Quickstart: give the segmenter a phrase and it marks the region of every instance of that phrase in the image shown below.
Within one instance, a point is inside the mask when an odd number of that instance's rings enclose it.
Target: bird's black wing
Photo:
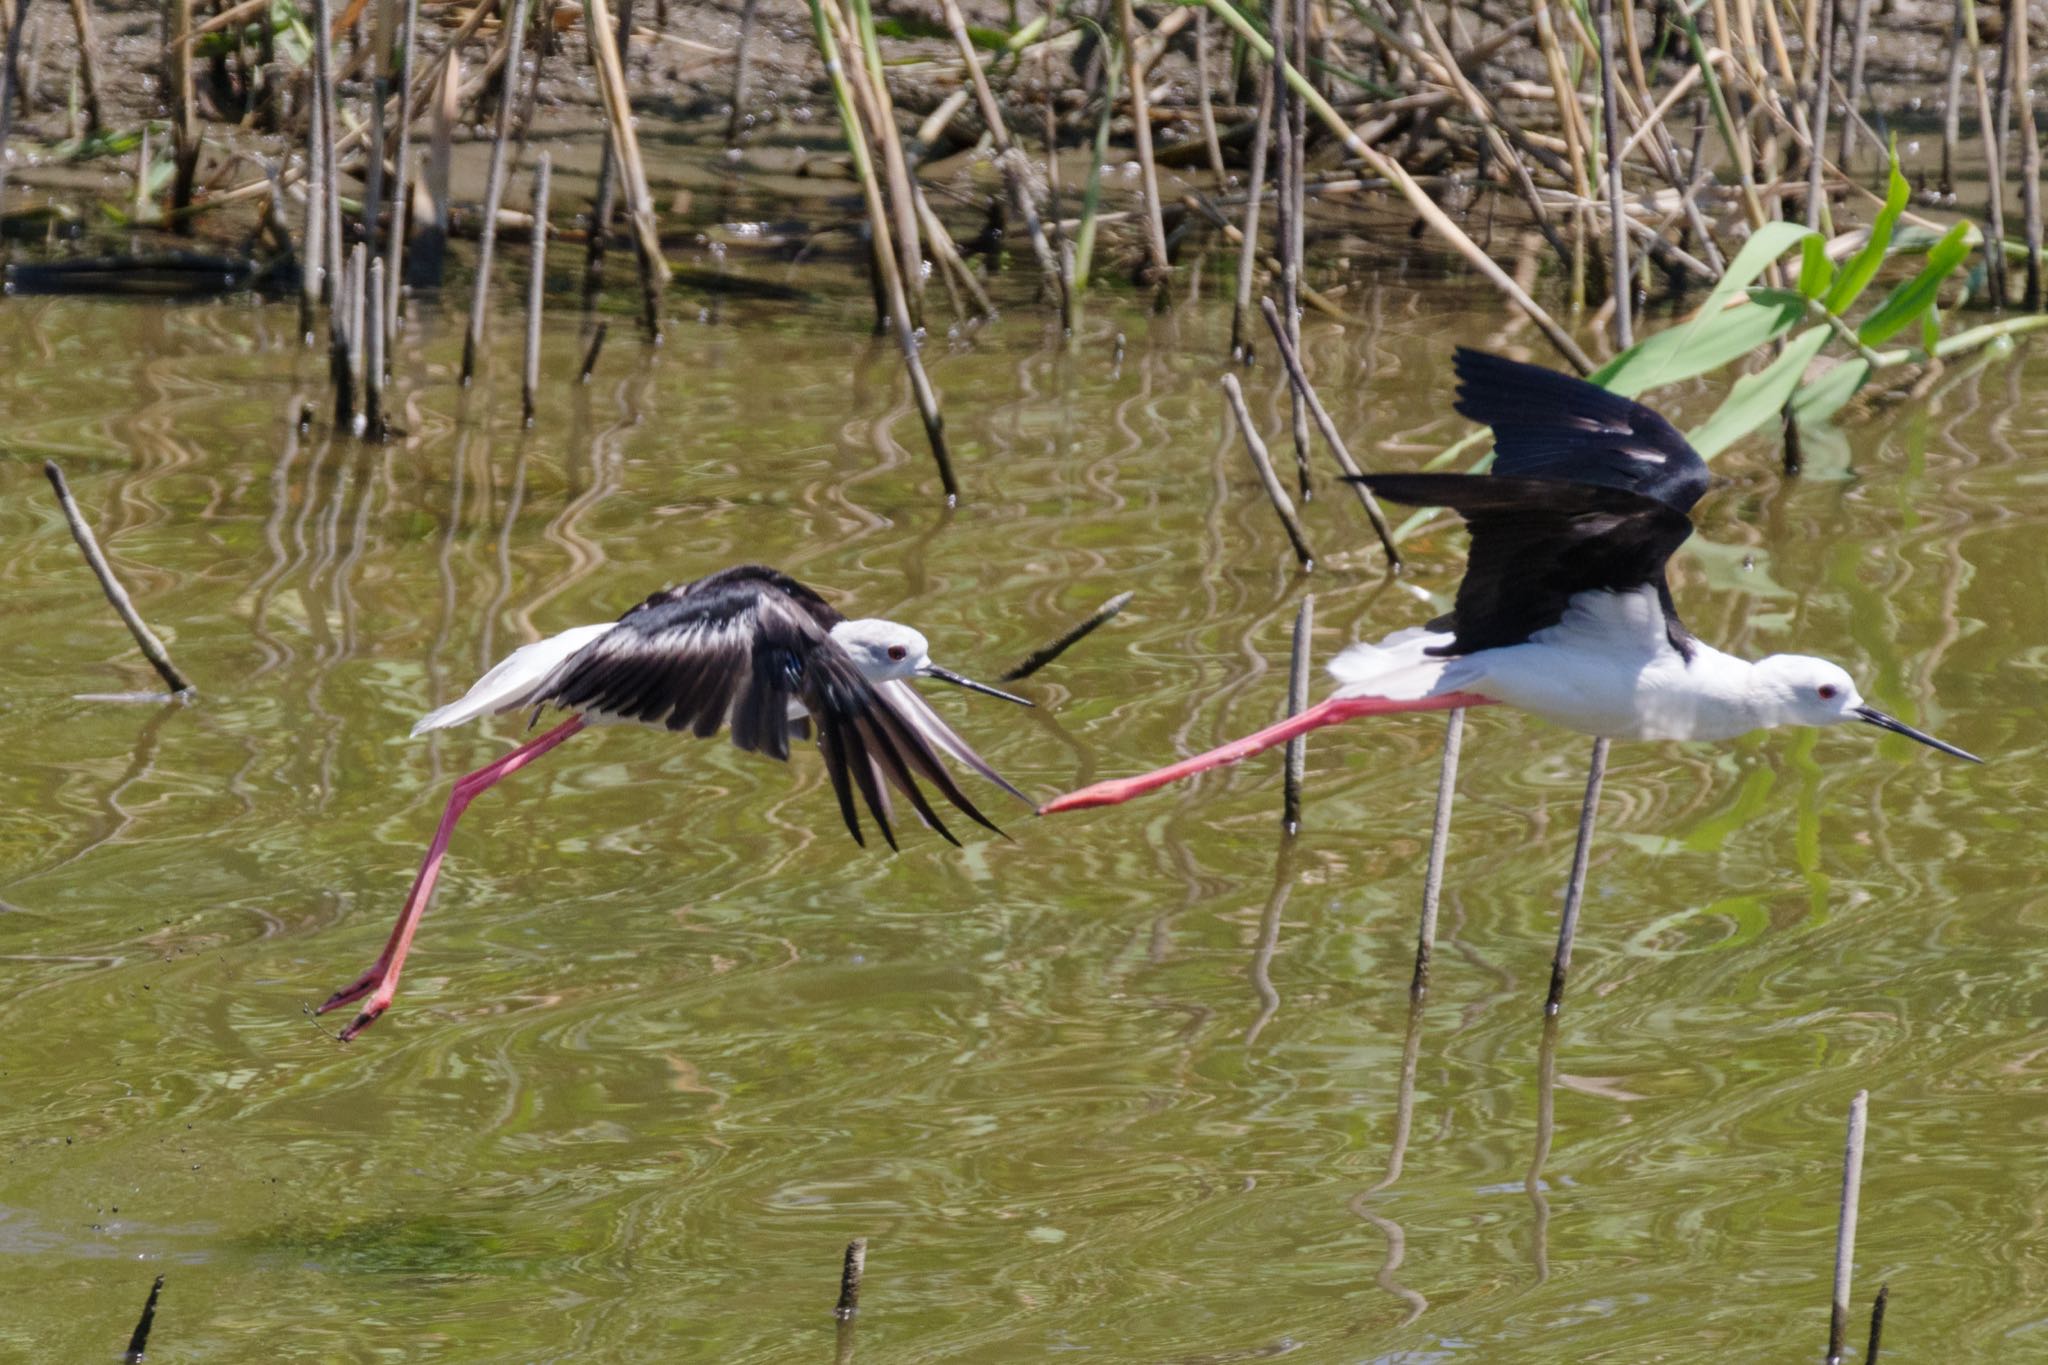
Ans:
[[[1461,347],[1453,359],[1459,382],[1456,411],[1492,428],[1495,439],[1494,475],[1560,480],[1632,491],[1687,513],[1709,487],[1709,471],[1695,450],[1671,424],[1648,407],[1570,375]]]
[[[1451,616],[1434,625],[1453,631],[1454,643],[1435,652],[1461,655],[1521,643],[1535,633],[1560,622],[1574,595],[1591,591],[1627,591],[1650,585],[1657,589],[1673,647],[1690,657],[1691,639],[1677,619],[1665,581],[1665,562],[1693,531],[1689,517],[1669,504],[1625,489],[1555,479],[1423,474],[1366,474],[1361,480],[1378,496],[1401,504],[1450,507],[1464,519],[1472,535],[1468,563]]]
[[[922,774],[971,819],[995,829],[945,772],[933,746],[886,704],[829,632],[841,617],[810,590],[772,571],[745,566],[652,597],[630,611],[609,631],[565,660],[535,691],[530,702],[681,730],[706,739],[727,725],[736,747],[785,761],[789,755],[791,701],[801,702],[814,731],[846,824],[858,842],[865,843],[853,794],[857,788],[892,848],[896,846],[877,775],[902,791],[925,822],[956,843],[913,780]]]

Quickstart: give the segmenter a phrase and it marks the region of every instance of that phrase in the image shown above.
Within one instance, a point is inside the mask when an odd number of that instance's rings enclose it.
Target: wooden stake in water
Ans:
[[[489,167],[477,269],[468,326],[465,336],[460,377],[462,387],[472,383],[488,308],[488,291],[498,218],[506,175],[511,120],[516,97],[528,0],[515,0],[507,40],[509,47],[504,67]]]
[[[142,620],[102,552],[92,531],[82,517],[60,468],[54,461],[45,461],[44,471],[56,494],[70,530],[109,601],[145,656],[173,694],[188,692],[193,686],[172,663],[161,641]]]
[[[1465,714],[1464,707],[1449,711],[1440,768],[1439,784],[1426,869],[1414,971],[1411,981],[1411,1001],[1418,1005],[1426,995],[1429,985],[1444,870],[1461,748]]]
[[[1311,593],[1304,596],[1295,621],[1292,642],[1288,696],[1288,717],[1296,715],[1307,707],[1310,681],[1315,598]],[[1306,733],[1287,740],[1284,751],[1283,808],[1283,831],[1290,836],[1299,833],[1305,766]]]
[[[1557,946],[1545,1008],[1546,1015],[1555,1016],[1560,1010],[1586,881],[1591,842],[1594,834],[1598,802],[1606,768],[1611,740],[1601,736],[1593,746],[1570,875],[1566,890]]]
[[[1868,1090],[1859,1090],[1852,1101],[1849,1113],[1844,1158],[1842,1188],[1835,1258],[1828,1352],[1828,1365],[1838,1365],[1844,1358],[1845,1340],[1857,1225],[1868,1108]]]
[[[522,409],[524,425],[531,426],[535,418],[535,405],[539,379],[541,326],[544,295],[551,163],[549,154],[544,151],[538,155],[534,175],[531,239],[531,260],[522,382]]]
[[[1303,571],[1313,570],[1314,556],[1307,542],[1293,504],[1279,481],[1266,447],[1251,419],[1235,375],[1226,373],[1221,381],[1227,400],[1251,459],[1268,496],[1280,519]]]

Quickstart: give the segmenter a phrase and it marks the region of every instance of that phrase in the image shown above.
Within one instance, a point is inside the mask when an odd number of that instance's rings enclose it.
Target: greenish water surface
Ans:
[[[1844,1114],[1856,1089],[1872,1092],[1856,1311],[1889,1282],[1888,1352],[1899,1360],[2048,1358],[2048,970],[2040,698],[2048,669],[2048,360],[2024,347],[1808,442],[1813,472],[1788,483],[1762,441],[1725,454],[1674,589],[1696,632],[1736,652],[1813,651],[1845,661],[1875,703],[1993,760],[1976,769],[1865,730],[1617,748],[1562,1027],[1548,1050],[1540,1010],[1588,743],[1517,714],[1475,712],[1468,728],[1434,993],[1411,1022],[1407,984],[1442,720],[1359,722],[1312,739],[1304,832],[1282,839],[1277,755],[1120,808],[1044,820],[977,784],[1009,836],[954,849],[914,826],[897,856],[848,841],[813,750],[781,764],[644,730],[585,734],[481,800],[462,825],[395,1009],[355,1046],[338,1047],[302,1013],[375,956],[453,779],[516,740],[514,717],[412,741],[409,724],[521,641],[616,614],[651,590],[744,559],[776,563],[858,613],[914,622],[948,666],[990,678],[1119,590],[1138,594],[1126,614],[1026,684],[1034,713],[936,688],[935,705],[1034,798],[1151,766],[1276,719],[1294,610],[1314,590],[1317,655],[1424,618],[1457,582],[1463,534],[1431,529],[1389,585],[1351,498],[1327,482],[1306,515],[1323,561],[1301,576],[1226,422],[1218,388],[1229,310],[1211,291],[1159,315],[1101,299],[1071,352],[1028,309],[930,350],[967,499],[946,513],[900,371],[852,286],[809,299],[693,300],[659,354],[642,354],[618,322],[593,385],[576,389],[576,316],[556,318],[539,425],[519,430],[512,326],[466,401],[453,385],[459,325],[430,311],[400,357],[405,438],[379,448],[292,429],[323,377],[284,306],[10,300],[0,332],[0,649],[0,1153],[0,1353],[16,1359],[112,1360],[155,1273],[169,1276],[150,1360],[831,1360],[840,1249],[871,1241],[854,1350],[863,1361],[1817,1360],[1825,1340]],[[1453,341],[1528,347],[1469,289],[1361,278],[1344,297],[1369,325],[1306,324],[1315,377],[1362,459],[1408,468],[1456,437],[1446,360]],[[201,690],[181,708],[78,700],[153,684],[80,562],[38,468],[57,457],[142,607]],[[1245,380],[1284,464],[1284,405],[1270,364]],[[1681,420],[1705,415],[1726,378],[1671,397]]]

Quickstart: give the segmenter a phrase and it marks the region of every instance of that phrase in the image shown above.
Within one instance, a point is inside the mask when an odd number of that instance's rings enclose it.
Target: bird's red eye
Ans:
[[[901,660],[906,657],[907,650],[904,645],[898,644],[887,647],[887,655],[892,660]]]
[[[1817,690],[1818,696],[1823,700],[1833,700],[1837,695],[1838,689],[1832,684],[1820,686]]]

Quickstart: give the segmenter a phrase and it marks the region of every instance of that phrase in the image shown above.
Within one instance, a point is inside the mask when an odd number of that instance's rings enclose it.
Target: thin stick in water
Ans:
[[[509,46],[503,70],[487,183],[476,276],[462,359],[460,382],[466,388],[472,382],[482,341],[498,217],[506,174],[511,119],[516,99],[528,0],[515,0],[506,39]]]
[[[1827,1362],[1838,1365],[1844,1358],[1848,1309],[1858,1216],[1868,1108],[1868,1090],[1858,1090],[1850,1106],[1845,1147],[1841,1199],[1836,1248]]]
[[[661,338],[660,298],[671,278],[671,270],[662,252],[653,206],[628,101],[622,50],[611,29],[609,7],[604,0],[587,0],[586,29],[605,107],[613,155],[627,193],[627,212],[635,245],[643,297],[642,321],[649,340],[658,344]]]
[[[1271,129],[1276,84],[1272,67],[1267,66],[1261,76],[1259,110],[1255,120],[1246,196],[1245,217],[1240,248],[1232,324],[1231,357],[1239,363],[1249,363],[1251,357],[1250,340],[1245,329],[1246,318],[1251,306],[1252,281],[1258,262],[1257,242],[1261,195]]]
[[[1390,567],[1398,568],[1402,562],[1390,525],[1369,488],[1360,481],[1364,472],[1352,456],[1307,377],[1296,348],[1273,301],[1269,298],[1262,298],[1261,309],[1293,385],[1304,403],[1336,460],[1346,475],[1389,558]]]
[[[1312,593],[1305,595],[1298,611],[1293,630],[1288,697],[1288,717],[1296,715],[1307,707],[1312,657],[1312,636],[1315,599]],[[1283,808],[1283,831],[1292,837],[1300,829],[1305,763],[1306,732],[1287,741],[1284,753]]]
[[[1418,1005],[1426,995],[1429,984],[1457,774],[1460,760],[1465,708],[1455,708],[1448,714],[1426,872],[1414,970],[1411,982],[1411,1001]]]
[[[385,263],[381,258],[371,261],[365,292],[365,340],[366,358],[363,376],[365,397],[364,412],[365,432],[371,440],[383,441],[389,432],[384,410],[383,391],[386,333],[383,312],[386,306]]]
[[[1875,1365],[1879,1357],[1882,1330],[1888,1302],[1888,1284],[1882,1284],[1874,1301],[1870,1319],[1869,1333],[1863,1365]]]
[[[1818,53],[1818,64],[1815,76],[1812,107],[1809,117],[1808,174],[1805,224],[1809,230],[1821,230],[1825,219],[1824,176],[1825,158],[1823,153],[1830,102],[1830,79],[1833,62],[1835,23],[1833,0],[1818,0],[1816,17]],[[1854,124],[1853,118],[1844,118],[1844,134]]]
[[[402,271],[405,241],[411,218],[409,197],[413,106],[409,94],[417,46],[418,0],[407,0],[399,71],[399,125],[384,272],[386,294],[382,312],[386,350],[396,347],[399,331]]]
[[[1266,447],[1251,418],[1235,375],[1226,373],[1221,381],[1228,403],[1248,452],[1267,494],[1279,517],[1302,569],[1313,570],[1314,559],[1292,502],[1278,479]]]
[[[1132,0],[1118,0],[1118,12],[1124,58],[1128,65],[1129,96],[1134,127],[1134,139],[1140,168],[1144,199],[1146,237],[1150,261],[1150,283],[1163,288],[1170,276],[1171,267],[1167,250],[1156,168],[1154,164],[1147,90],[1147,76],[1137,42]]]
[[[1056,659],[1068,649],[1114,617],[1134,598],[1135,592],[1126,591],[1116,595],[1089,617],[1064,633],[1051,643],[1034,652],[998,679],[1003,682],[1014,682],[1032,675]]]
[[[1622,171],[1619,150],[1622,138],[1618,109],[1613,34],[1613,0],[1599,0],[1596,18],[1602,92],[1605,173],[1610,223],[1610,281],[1616,344],[1618,351],[1632,346],[1632,281],[1627,242],[1627,221],[1624,214]],[[1824,77],[1819,84],[1823,92],[1827,86]],[[1817,166],[1821,160],[1817,152],[1814,159]]]
[[[54,461],[45,461],[44,472],[52,485],[73,535],[108,599],[144,654],[173,694],[188,692],[193,686],[172,663],[161,641],[142,620],[102,552],[93,533],[82,517],[60,468]]]
[[[539,375],[541,324],[544,298],[551,158],[544,150],[537,156],[534,174],[531,237],[531,258],[522,383],[522,403],[523,425],[530,426],[534,423]]]
[[[123,1356],[124,1365],[140,1365],[145,1361],[148,1342],[153,1328],[156,1310],[166,1277],[160,1273],[154,1281]]]
[[[1604,736],[1595,740],[1592,750],[1570,875],[1565,895],[1557,945],[1545,1008],[1546,1016],[1556,1016],[1560,1010],[1585,886],[1591,844],[1595,827],[1597,809],[1611,742]]]
[[[841,1322],[851,1321],[858,1313],[867,1244],[866,1238],[853,1238],[845,1249],[839,1295],[833,1316]]]

